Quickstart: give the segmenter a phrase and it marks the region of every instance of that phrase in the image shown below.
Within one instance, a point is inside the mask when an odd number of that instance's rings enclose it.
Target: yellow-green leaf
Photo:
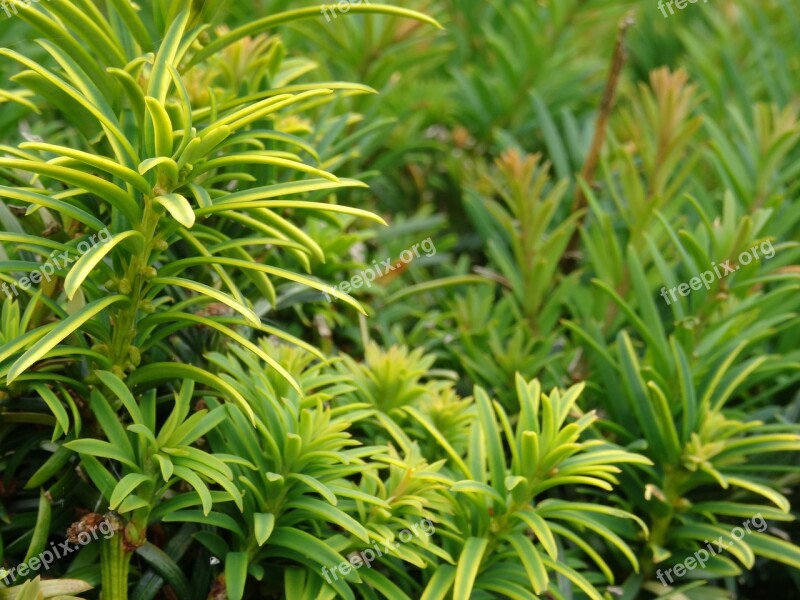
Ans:
[[[64,281],[64,289],[68,299],[72,300],[82,284],[92,271],[115,246],[124,240],[132,238],[136,241],[143,245],[145,241],[143,236],[140,232],[131,230],[116,235],[110,238],[107,242],[99,243],[95,245],[81,257],[71,269]]]
[[[172,193],[156,197],[154,201],[164,207],[176,221],[188,229],[192,228],[195,222],[195,214],[189,202],[183,195]]]
[[[123,301],[128,301],[127,297],[120,295],[115,295],[92,302],[85,306],[73,315],[62,321],[21,356],[11,367],[6,378],[9,384],[19,377],[23,372],[39,360],[45,357],[49,351],[56,347],[59,343],[79,329],[82,325],[113,304]]]

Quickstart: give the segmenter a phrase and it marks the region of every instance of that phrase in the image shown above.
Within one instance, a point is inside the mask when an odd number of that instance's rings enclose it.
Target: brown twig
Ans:
[[[627,31],[635,22],[632,12],[628,13],[619,23],[617,36],[611,62],[609,73],[600,106],[598,118],[591,147],[583,166],[580,177],[590,186],[593,180],[602,149],[605,143],[607,126],[612,111],[621,73],[627,59],[627,51],[625,43],[625,36]],[[583,219],[579,219],[564,255],[563,265],[565,273],[572,272],[577,266],[577,252],[579,241],[579,230]],[[582,185],[577,184],[575,196],[571,209],[572,214],[585,207],[586,200]]]

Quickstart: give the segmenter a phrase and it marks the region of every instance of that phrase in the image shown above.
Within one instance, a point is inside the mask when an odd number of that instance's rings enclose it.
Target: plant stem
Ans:
[[[620,21],[609,73],[600,106],[592,144],[583,166],[581,176],[589,187],[592,183],[602,149],[605,143],[607,125],[611,114],[620,77],[627,58],[627,50],[625,44],[626,31],[634,24],[633,15],[629,13]],[[562,266],[567,274],[577,269],[578,261],[575,255],[578,250],[583,219],[579,219],[562,259]],[[585,195],[582,187],[576,182],[576,193],[571,210],[572,213],[582,209],[586,203]]]
[[[140,271],[148,265],[153,248],[159,216],[153,209],[151,198],[145,198],[145,207],[142,222],[138,230],[143,234],[145,241],[142,252],[138,255],[132,257],[126,276],[131,286],[129,294],[130,302],[128,306],[119,310],[116,320],[110,349],[112,364],[125,371],[129,357],[129,348],[136,335],[136,319],[143,296],[144,287],[146,282]]]
[[[667,537],[667,533],[674,517],[676,504],[680,501],[681,496],[679,488],[682,478],[680,472],[676,472],[670,469],[668,469],[665,475],[663,485],[665,508],[663,512],[655,516],[650,528],[650,536],[649,541],[652,546],[663,547]],[[655,569],[655,563],[654,556],[648,554],[642,562],[642,572],[647,579],[653,576]]]
[[[128,576],[132,553],[125,550],[125,528],[116,530],[116,534],[109,538],[101,540],[101,600],[128,600]]]

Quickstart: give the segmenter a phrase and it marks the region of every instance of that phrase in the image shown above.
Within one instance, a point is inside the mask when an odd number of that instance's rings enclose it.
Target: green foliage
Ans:
[[[797,109],[800,12],[787,0],[696,3],[665,18],[655,3],[596,0],[413,0],[402,7],[363,2],[331,6],[335,19],[311,1],[52,0],[14,4],[0,24],[0,514],[0,576],[77,533],[100,516],[113,524],[113,535],[87,544],[49,566],[0,584],[0,598],[126,598],[453,599],[713,598],[777,596],[800,586],[796,515],[800,409],[798,179],[800,128]],[[349,294],[332,287],[377,264],[390,264],[423,239],[436,247]],[[714,539],[726,547],[684,576],[662,579]],[[758,516],[764,524],[738,538],[734,531]]]

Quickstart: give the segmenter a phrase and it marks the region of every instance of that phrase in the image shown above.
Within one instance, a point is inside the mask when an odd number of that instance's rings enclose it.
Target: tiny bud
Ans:
[[[118,281],[118,291],[122,294],[127,295],[132,291],[132,287],[130,281],[126,277]]]
[[[153,266],[149,266],[142,269],[140,273],[146,279],[154,279],[157,275],[157,271]]]
[[[105,288],[109,291],[117,291],[119,286],[118,281],[119,280],[113,279],[109,279],[104,285]]]
[[[154,242],[153,247],[156,251],[162,251],[162,252],[168,249],[169,245],[166,241],[162,239],[159,239]]]
[[[138,366],[141,362],[141,353],[139,349],[135,346],[131,345],[128,350],[129,356],[131,362],[134,366]]]

